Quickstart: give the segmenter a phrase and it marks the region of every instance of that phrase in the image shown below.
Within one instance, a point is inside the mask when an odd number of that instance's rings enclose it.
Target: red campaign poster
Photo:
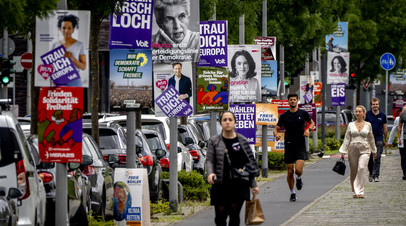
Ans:
[[[82,163],[82,127],[83,105],[83,88],[79,87],[42,87],[40,93],[38,111],[38,143],[41,162],[67,163],[69,162]]]

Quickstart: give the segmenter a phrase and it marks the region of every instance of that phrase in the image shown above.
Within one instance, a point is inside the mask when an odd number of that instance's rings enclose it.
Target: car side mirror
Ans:
[[[194,144],[194,142],[192,138],[190,137],[186,137],[185,140],[185,144],[188,145]]]
[[[179,153],[183,152],[181,151],[183,150],[179,147],[177,147],[178,154]]]
[[[155,153],[157,158],[159,159],[163,158],[166,154],[166,151],[162,149],[156,149]]]
[[[87,155],[83,155],[82,158],[82,164],[80,165],[85,166],[87,166],[93,164],[93,160],[91,156]]]
[[[111,165],[119,162],[119,156],[118,156],[114,154],[110,154],[109,156],[108,154],[108,164],[109,164]]]
[[[11,187],[9,190],[8,195],[8,199],[14,199],[19,198],[23,196],[23,194],[21,190],[17,188]]]

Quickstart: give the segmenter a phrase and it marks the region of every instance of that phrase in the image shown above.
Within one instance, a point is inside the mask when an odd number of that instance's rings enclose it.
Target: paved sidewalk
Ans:
[[[329,191],[308,205],[287,221],[281,225],[378,225],[406,225],[406,180],[402,180],[402,172],[400,164],[400,160],[399,149],[394,149],[392,153],[382,157],[380,182],[366,182],[364,199],[354,199],[352,195],[349,177]],[[348,161],[346,158],[347,170],[347,175],[349,175],[349,170]]]

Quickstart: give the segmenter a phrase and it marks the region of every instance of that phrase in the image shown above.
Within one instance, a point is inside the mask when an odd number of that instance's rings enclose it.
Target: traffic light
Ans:
[[[355,78],[356,74],[355,73],[351,73],[351,75],[349,79],[349,86],[348,84],[347,89],[356,89],[356,82]]]
[[[12,80],[10,75],[16,72],[14,71],[16,70],[12,69],[12,65],[15,65],[16,63],[15,61],[11,61],[11,60],[7,58],[3,58],[1,66],[1,78],[0,83],[5,85],[9,84]]]

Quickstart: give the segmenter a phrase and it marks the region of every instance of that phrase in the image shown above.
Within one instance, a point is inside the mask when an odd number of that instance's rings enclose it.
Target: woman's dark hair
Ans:
[[[341,66],[341,70],[340,73],[345,73],[346,71],[346,67],[347,65],[343,57],[341,56],[336,56],[332,59],[331,64],[331,68],[330,72],[334,72],[335,71],[334,62],[335,59],[339,59],[338,60]]]
[[[230,111],[223,111],[225,112],[221,112],[219,116],[220,123],[220,125],[224,114],[227,113],[231,113],[235,122],[236,122],[236,118],[234,113]]]
[[[247,73],[246,79],[248,79],[256,76],[255,67],[256,69],[255,63],[250,53],[245,50],[241,50],[236,52],[232,58],[231,63],[231,67],[232,71],[230,73],[230,77],[234,78],[238,76],[238,72],[236,70],[236,58],[240,56],[244,56],[246,59],[248,63],[249,67],[249,69]]]
[[[58,23],[57,25],[59,29],[61,28],[62,24],[62,22],[68,21],[72,23],[73,28],[78,29],[79,27],[79,18],[77,16],[70,14],[68,15],[63,15],[58,17]]]

